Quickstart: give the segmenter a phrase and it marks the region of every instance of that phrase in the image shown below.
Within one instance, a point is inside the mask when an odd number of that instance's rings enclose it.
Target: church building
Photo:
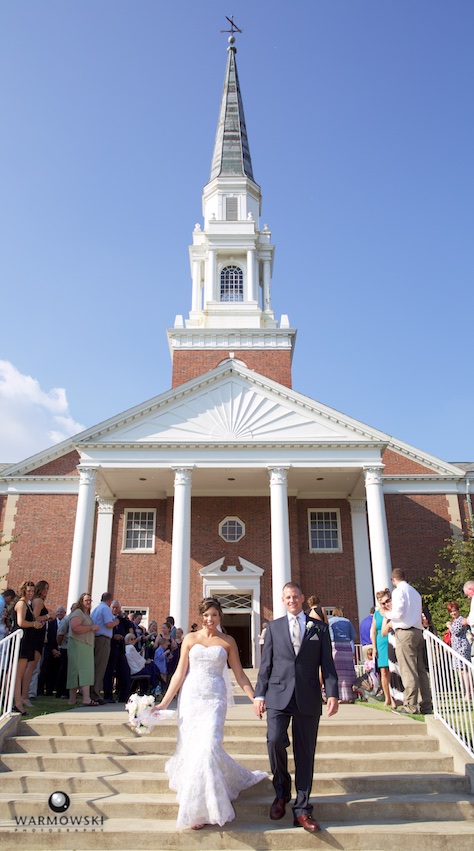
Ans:
[[[293,390],[291,369],[296,333],[285,314],[276,319],[272,307],[273,244],[268,226],[260,223],[262,195],[253,173],[236,62],[235,38],[231,35],[210,177],[202,193],[202,224],[195,224],[190,249],[191,282],[188,318],[178,315],[167,333],[172,363],[171,389],[38,454],[2,470],[0,480],[0,528],[8,544],[0,549],[1,586],[18,588],[24,578],[50,582],[50,605],[72,604],[81,592],[91,589],[94,606],[109,589],[126,610],[142,610],[145,619],[163,620],[169,613],[186,632],[195,620],[202,596],[218,595],[224,608],[226,629],[236,638],[244,665],[258,664],[261,621],[282,615],[281,588],[290,578],[300,583],[306,595],[317,594],[327,609],[340,605],[356,626],[374,603],[374,592],[390,586],[391,567],[406,568],[410,578],[429,575],[446,538],[465,532],[471,512],[469,488],[474,472],[432,456]]]

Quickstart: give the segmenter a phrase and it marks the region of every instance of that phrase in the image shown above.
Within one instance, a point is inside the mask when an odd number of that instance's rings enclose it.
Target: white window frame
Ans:
[[[218,301],[223,304],[242,304],[245,298],[245,288],[246,284],[244,271],[241,264],[231,259],[220,266],[218,276]],[[240,271],[241,281],[238,282],[242,284],[242,298],[234,299],[222,299],[222,274],[228,269],[236,270]]]
[[[140,553],[155,554],[156,522],[156,509],[146,507],[144,508],[136,507],[138,508],[127,508],[124,512],[124,520],[122,546],[122,553]],[[128,515],[134,513],[141,513],[143,512],[153,515],[152,543],[151,547],[127,547],[127,529]]]
[[[150,621],[149,616],[149,607],[137,606],[136,607],[128,605],[121,605],[121,610],[123,615],[130,617],[137,612],[138,612],[142,615],[142,619],[140,624],[143,628],[147,630]]]
[[[228,543],[232,544],[234,543],[238,543],[242,540],[245,535],[245,524],[240,517],[236,516],[226,516],[219,524],[219,534],[222,539]],[[242,535],[238,538],[231,540],[227,539],[222,531],[224,524],[230,521],[234,521],[237,523],[239,523],[242,528]]]
[[[323,553],[340,553],[343,551],[342,532],[341,528],[340,509],[332,507],[324,507],[318,508],[314,507],[308,509],[308,531],[309,551],[316,554]],[[330,512],[336,515],[338,539],[338,547],[323,548],[317,547],[316,548],[312,546],[311,526],[311,515],[316,512],[319,513]]]

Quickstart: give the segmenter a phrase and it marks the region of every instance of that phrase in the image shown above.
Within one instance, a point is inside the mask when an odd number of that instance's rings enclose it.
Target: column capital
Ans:
[[[97,469],[89,467],[78,465],[77,468],[80,478],[80,484],[89,485],[95,485],[97,476]]]
[[[382,485],[382,475],[383,467],[364,467],[363,469],[365,481],[366,486],[371,485]]]
[[[117,498],[111,498],[107,497],[97,496],[96,500],[98,507],[98,514],[113,514],[114,510],[114,506]]]
[[[193,467],[172,467],[174,474],[174,485],[191,485],[192,473]]]
[[[268,469],[270,480],[270,486],[275,485],[286,485],[287,483],[288,472],[290,468],[288,467],[270,467],[266,469]]]
[[[354,514],[365,514],[366,510],[367,502],[365,498],[347,498],[350,505],[351,513]]]

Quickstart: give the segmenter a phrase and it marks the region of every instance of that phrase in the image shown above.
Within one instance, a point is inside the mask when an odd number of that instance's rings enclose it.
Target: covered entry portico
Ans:
[[[373,591],[389,584],[391,570],[382,478],[382,455],[389,441],[388,436],[366,427],[256,373],[230,358],[208,373],[78,437],[76,448],[80,454],[78,499],[71,569],[69,596],[71,603],[87,584],[95,518],[95,504],[98,500],[97,524],[93,560],[93,593],[97,597],[109,583],[115,502],[121,500],[173,499],[169,612],[186,628],[190,614],[191,563],[195,546],[192,536],[192,500],[196,498],[243,499],[255,497],[269,499],[269,512],[264,532],[271,540],[271,559],[261,569],[271,573],[273,617],[282,615],[281,588],[292,576],[289,500],[343,500],[350,508],[358,612],[364,617],[373,602]]]

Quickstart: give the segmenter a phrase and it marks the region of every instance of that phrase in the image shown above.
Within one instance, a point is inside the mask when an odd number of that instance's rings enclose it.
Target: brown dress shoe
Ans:
[[[309,832],[313,833],[321,831],[321,827],[312,817],[305,813],[294,819],[294,827],[302,827]]]
[[[278,820],[284,817],[286,810],[286,805],[290,799],[289,797],[285,798],[275,798],[271,806],[270,811],[270,819],[274,820]]]

